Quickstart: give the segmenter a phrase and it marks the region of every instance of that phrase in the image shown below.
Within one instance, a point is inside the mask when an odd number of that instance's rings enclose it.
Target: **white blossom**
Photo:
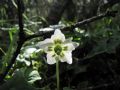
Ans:
[[[75,42],[72,42],[72,39],[66,39],[64,34],[58,29],[56,29],[54,33],[51,37],[52,38],[48,38],[43,41],[39,42],[37,45],[38,47],[44,50],[47,55],[47,62],[48,64],[52,64],[56,63],[56,60],[58,60],[62,62],[67,62],[68,64],[72,64],[72,51],[75,50],[75,49],[79,44]]]
[[[31,62],[30,61],[29,59],[34,52],[38,52],[38,50],[37,49],[32,47],[31,49],[31,47],[26,49],[25,50],[23,54],[19,54],[17,57],[17,61],[22,62],[23,62],[28,66],[29,66]]]

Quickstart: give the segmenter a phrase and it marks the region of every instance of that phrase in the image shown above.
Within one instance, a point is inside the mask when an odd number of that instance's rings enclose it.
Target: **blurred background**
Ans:
[[[115,17],[106,17],[87,24],[82,25],[80,28],[75,28],[74,33],[70,31],[65,33],[66,37],[72,37],[74,41],[75,41],[81,44],[73,53],[73,64],[69,65],[61,63],[60,66],[60,78],[61,90],[120,90],[120,50],[120,0],[21,0],[23,16],[24,32],[25,30],[26,35],[31,35],[37,32],[40,28],[44,28],[53,25],[60,25],[69,26],[73,24],[92,17],[105,13],[108,11],[116,11],[118,12]],[[43,40],[46,38],[41,36],[41,37],[30,40],[25,42],[24,46],[23,46],[19,55],[16,60],[17,60],[10,72],[6,77],[4,84],[0,86],[1,90],[22,90],[20,89],[27,90],[55,90],[56,85],[55,72],[55,65],[46,65],[46,59],[45,55],[40,52],[34,52],[30,57],[26,57],[26,50],[30,48],[34,48],[36,43],[41,40]],[[18,23],[18,17],[17,4],[16,0],[0,0],[0,72],[4,71],[12,56],[15,50],[17,45],[19,28]],[[33,75],[30,74],[33,73]]]

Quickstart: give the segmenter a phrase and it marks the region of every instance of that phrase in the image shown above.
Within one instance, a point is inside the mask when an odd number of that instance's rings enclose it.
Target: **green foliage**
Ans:
[[[1,86],[0,85],[0,90],[42,90],[40,89],[34,88],[33,86],[28,83],[28,82],[32,83],[36,80],[41,79],[37,71],[32,69],[33,68],[27,68],[29,69],[21,68],[23,69],[16,70],[13,75],[11,79],[9,79],[6,83]],[[34,79],[33,77],[34,75]]]
[[[116,53],[116,49],[120,44],[120,35],[119,37],[120,31],[119,26],[115,27],[113,27],[115,26],[111,23],[113,23],[111,19],[106,19],[102,21],[104,23],[100,23],[102,22],[96,24],[97,26],[95,27],[95,31],[91,33],[91,34],[90,38],[94,41],[94,45],[92,46],[94,46],[92,50],[90,51],[86,57],[83,58],[85,59],[90,58],[96,56],[94,55],[99,55],[99,54],[107,52],[105,53]],[[111,25],[112,24],[112,27]]]
[[[7,32],[9,32],[10,44],[8,50],[5,54],[3,58],[2,59],[2,65],[1,72],[5,72],[4,71],[6,67],[10,61],[9,61],[12,56],[14,51],[15,51],[16,47],[17,37],[17,30],[14,26],[14,28],[12,28]]]
[[[40,80],[41,78],[37,70],[33,70],[35,69],[28,67],[30,68],[28,68],[24,71],[25,77],[29,83],[33,84],[36,80]],[[22,71],[23,71],[23,70],[22,69]]]

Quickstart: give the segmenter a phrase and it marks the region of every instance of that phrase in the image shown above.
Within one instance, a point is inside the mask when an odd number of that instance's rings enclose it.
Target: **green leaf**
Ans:
[[[116,34],[114,35],[109,38],[105,39],[105,38],[101,40],[97,41],[97,45],[93,46],[95,47],[89,52],[91,53],[87,53],[89,54],[85,57],[83,58],[85,59],[93,57],[97,55],[105,52],[108,53],[116,53],[116,47],[120,45],[120,36]]]
[[[41,78],[37,70],[34,70],[34,69],[30,67],[31,68],[27,68],[24,73],[25,77],[26,78],[28,82],[32,84],[33,83],[37,80],[40,80]]]
[[[7,81],[7,82],[0,86],[0,90],[41,90],[39,89],[38,89],[29,84],[26,80],[25,76],[24,75],[24,71],[26,71],[22,69],[20,70],[15,71],[15,72],[12,78]]]

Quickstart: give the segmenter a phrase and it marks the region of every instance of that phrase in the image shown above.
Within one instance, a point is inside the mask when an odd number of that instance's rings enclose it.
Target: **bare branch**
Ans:
[[[71,31],[76,28],[79,27],[81,27],[83,25],[88,24],[97,20],[101,19],[105,17],[115,17],[117,12],[118,11],[107,11],[106,13],[100,14],[96,16],[94,16],[91,18],[81,21],[82,22],[77,22],[77,23],[67,27],[62,28],[61,30],[64,31],[69,31],[67,30]],[[46,34],[51,33],[55,30],[53,28],[53,31],[46,31],[42,32],[44,31],[38,32],[36,33],[27,37],[26,40],[32,39],[38,37],[48,35]]]
[[[10,62],[7,67],[5,71],[1,73],[3,74],[0,75],[0,83],[3,82],[4,79],[8,73],[12,66],[15,62],[17,57],[20,52],[20,50],[25,41],[25,34],[23,30],[23,24],[22,17],[22,13],[23,13],[21,9],[21,0],[17,0],[18,6],[18,11],[19,25],[19,36],[18,45],[16,50],[13,55],[13,56],[10,61]]]

